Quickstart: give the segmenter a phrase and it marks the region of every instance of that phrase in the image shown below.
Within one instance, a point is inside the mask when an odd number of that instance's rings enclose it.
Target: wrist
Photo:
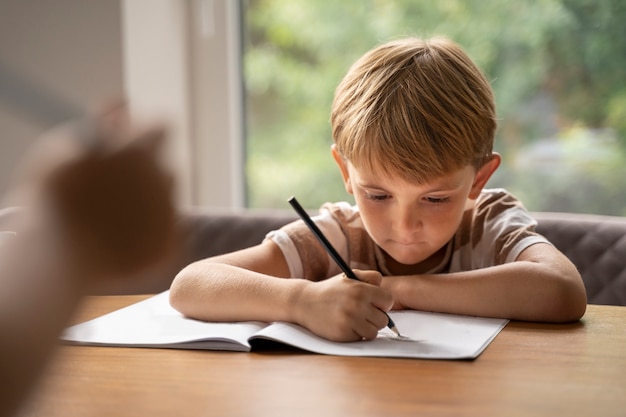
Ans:
[[[383,279],[382,287],[391,293],[394,300],[394,304],[392,309],[405,309],[408,305],[406,300],[410,298],[413,291],[411,287],[412,281],[416,277],[402,276],[388,276]]]
[[[290,287],[287,298],[286,307],[286,321],[298,324],[304,326],[307,316],[306,300],[307,296],[307,289],[314,283],[304,279],[293,278],[289,280]]]

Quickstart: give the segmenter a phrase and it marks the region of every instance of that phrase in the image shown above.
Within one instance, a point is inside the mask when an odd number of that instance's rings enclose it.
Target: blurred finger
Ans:
[[[130,113],[127,101],[120,97],[118,98],[114,98],[100,106],[93,114],[93,118],[99,120],[103,127],[109,129],[121,131],[128,131],[130,124]]]

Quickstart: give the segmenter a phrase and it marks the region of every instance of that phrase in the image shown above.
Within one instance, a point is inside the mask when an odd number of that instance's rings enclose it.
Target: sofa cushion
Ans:
[[[595,304],[626,305],[626,218],[611,216],[541,212],[534,212],[533,215],[538,221],[537,231],[546,237],[574,263],[583,277],[588,297],[588,303]]]

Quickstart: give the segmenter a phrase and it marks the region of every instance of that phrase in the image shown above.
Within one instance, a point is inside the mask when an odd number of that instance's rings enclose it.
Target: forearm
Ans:
[[[54,236],[24,230],[13,238],[3,246],[0,255],[0,275],[2,280],[3,290],[0,294],[0,331],[3,336],[3,341],[0,345],[0,368],[3,380],[10,381],[0,395],[0,415],[11,415],[24,398],[43,369],[47,360],[57,343],[58,337],[79,302],[83,289],[79,282],[81,278],[67,268],[68,264],[59,241]]]
[[[394,277],[387,277],[395,300],[405,308],[489,317],[496,317],[532,321],[564,322],[578,320],[585,313],[586,299],[584,288],[577,277],[576,269],[566,268],[566,272],[535,262],[520,261],[483,269],[449,274]]]
[[[185,316],[208,321],[245,321],[250,320],[269,321],[285,321],[296,322],[295,311],[297,301],[305,286],[313,283],[302,279],[280,279],[228,264],[199,261],[184,268],[175,278],[170,289],[170,304]]]

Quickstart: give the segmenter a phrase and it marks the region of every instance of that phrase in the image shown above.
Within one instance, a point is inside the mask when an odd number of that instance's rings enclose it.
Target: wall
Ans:
[[[122,37],[119,1],[113,0],[0,0],[0,192],[4,191],[16,161],[27,146],[43,131],[74,114],[76,110],[94,106],[105,98],[120,94],[123,90]]]
[[[171,129],[165,155],[176,180],[177,202],[182,205],[198,205],[216,207],[240,207],[244,205],[242,80],[240,67],[239,2],[231,0],[0,0],[0,193],[6,189],[10,173],[23,150],[43,131],[84,109],[93,106],[114,95],[124,95],[129,101],[132,109],[143,115],[165,119]]]

